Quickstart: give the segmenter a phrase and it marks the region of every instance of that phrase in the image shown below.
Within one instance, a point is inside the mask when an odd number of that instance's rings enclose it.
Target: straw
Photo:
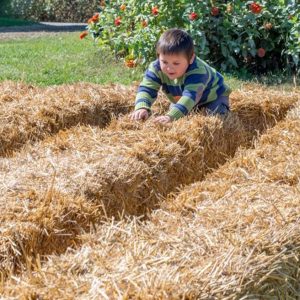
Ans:
[[[62,132],[33,146],[29,145],[13,158],[4,158],[0,160],[0,178],[4,178],[0,184],[0,204],[5,207],[4,203],[10,202],[8,213],[3,208],[2,227],[17,228],[23,233],[22,244],[27,243],[23,248],[32,250],[26,251],[15,247],[16,241],[14,229],[7,232],[3,248],[1,263],[10,268],[3,267],[3,275],[12,269],[17,270],[31,257],[52,253],[62,253],[67,247],[76,245],[68,238],[59,250],[54,247],[50,249],[46,241],[36,247],[30,240],[31,232],[26,229],[27,222],[22,232],[22,226],[10,226],[9,214],[17,214],[19,195],[34,192],[41,200],[49,188],[68,199],[78,199],[87,205],[86,211],[92,210],[92,214],[84,213],[83,223],[81,213],[71,214],[69,222],[73,222],[88,231],[91,223],[95,222],[95,214],[98,223],[113,216],[120,219],[125,215],[145,215],[160,206],[161,198],[176,190],[182,185],[201,180],[210,172],[231,157],[240,146],[249,146],[260,128],[266,128],[275,121],[280,119],[299,97],[297,93],[271,93],[273,101],[252,98],[252,94],[247,98],[244,94],[242,98],[233,103],[233,113],[223,120],[217,117],[209,117],[199,114],[180,120],[167,128],[153,125],[151,122],[137,123],[130,122],[127,118],[116,120],[106,128],[78,126]],[[78,233],[69,228],[64,219],[64,215],[54,204],[52,214],[56,216],[47,228],[47,232],[51,234],[56,232],[56,226],[75,239]],[[32,226],[38,224],[36,238],[45,241],[42,221],[37,220]],[[39,211],[42,201],[35,201],[29,212]],[[239,108],[245,107],[247,102],[250,108],[249,112]],[[21,211],[25,221],[27,217],[25,212]],[[250,121],[257,125],[247,126]],[[263,117],[262,110],[269,117]],[[76,207],[79,212],[81,208],[81,204]],[[6,241],[10,241],[13,246],[8,245]]]
[[[60,129],[69,128],[78,124],[88,124],[103,127],[109,122],[112,116],[130,112],[136,91],[136,87],[127,87],[119,85],[101,86],[94,84],[84,83],[80,83],[73,85],[64,85],[44,88],[40,88],[24,84],[5,81],[0,84],[0,126],[1,130],[0,145],[0,156],[8,155],[22,147],[27,142],[33,142],[42,139],[46,136],[57,133]]]
[[[299,168],[290,168],[290,160],[299,166],[300,122],[295,113],[289,113],[287,118],[265,134],[256,144],[255,149],[242,149],[234,158],[207,177],[204,181],[192,184],[181,190],[178,196],[168,198],[159,209],[152,212],[148,220],[143,222],[137,218],[130,220],[112,221],[101,224],[95,234],[82,236],[84,244],[79,250],[70,250],[65,255],[49,257],[49,261],[28,276],[13,277],[4,287],[2,295],[28,298],[33,297],[48,299],[97,299],[127,298],[144,299],[241,299],[297,298],[299,294],[300,210]],[[269,161],[271,157],[287,168],[275,176],[273,166]],[[298,180],[286,180],[297,176]],[[281,152],[277,151],[279,144]]]

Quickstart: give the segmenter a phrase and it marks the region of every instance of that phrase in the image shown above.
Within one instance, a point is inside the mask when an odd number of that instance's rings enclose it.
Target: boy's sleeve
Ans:
[[[207,84],[210,79],[210,73],[204,67],[202,72],[196,71],[198,72],[192,72],[188,74],[184,82],[184,90],[182,96],[177,103],[173,105],[169,112],[166,114],[174,120],[176,120],[182,117],[187,115],[197,103],[201,97],[204,90]]]
[[[144,77],[138,89],[135,102],[135,110],[137,110],[143,108],[150,110],[152,105],[155,101],[157,97],[158,91],[162,83],[157,70],[156,69],[154,65],[154,63],[151,63],[149,67],[145,73]]]

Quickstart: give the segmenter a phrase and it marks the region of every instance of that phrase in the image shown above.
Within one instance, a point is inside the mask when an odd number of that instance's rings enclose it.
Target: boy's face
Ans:
[[[167,75],[169,79],[173,80],[180,77],[185,74],[186,71],[189,65],[193,62],[195,56],[193,53],[192,59],[191,57],[190,62],[185,55],[181,53],[177,54],[159,54],[159,60],[161,69],[163,73]]]

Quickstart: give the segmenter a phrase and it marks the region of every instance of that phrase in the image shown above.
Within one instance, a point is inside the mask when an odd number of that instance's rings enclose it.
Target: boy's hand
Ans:
[[[140,109],[139,109],[135,111],[130,115],[130,119],[133,120],[147,120],[149,117],[149,113],[147,109],[142,108]]]
[[[162,116],[160,116],[155,118],[153,121],[155,123],[159,123],[164,124],[171,123],[172,121],[171,117],[166,115]]]

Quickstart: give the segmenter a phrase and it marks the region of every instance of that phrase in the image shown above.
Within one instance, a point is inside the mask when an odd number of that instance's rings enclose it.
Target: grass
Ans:
[[[61,33],[54,35],[50,35],[39,37],[33,37],[14,39],[2,39],[0,45],[0,81],[9,80],[20,81],[41,86],[57,85],[67,83],[73,83],[82,81],[101,84],[112,83],[120,83],[128,85],[135,81],[140,81],[144,72],[141,68],[131,69],[125,67],[123,63],[115,60],[110,51],[101,49],[95,45],[89,37],[82,40],[79,39],[79,32],[75,33]],[[225,74],[225,79],[232,89],[240,88],[245,82],[261,82],[258,78],[249,78],[245,79],[237,74]],[[274,78],[273,85],[278,87],[278,82]],[[285,85],[290,88],[292,84]],[[283,88],[282,83],[279,88]]]
[[[88,38],[80,40],[78,31],[77,33],[64,33],[35,38],[9,39],[1,41],[0,48],[1,55],[0,58],[0,81],[8,80],[21,81],[42,86],[47,86],[56,84],[73,83],[82,81],[102,84],[109,83],[120,83],[128,85],[135,81],[141,80],[143,73],[142,68],[130,69],[126,67],[121,61],[117,62],[108,50],[101,50]],[[230,76],[226,76],[226,80],[233,89],[238,87],[243,83],[238,79]]]
[[[28,83],[44,86],[67,83],[72,83],[82,81],[102,84],[111,82],[129,84],[140,78],[142,71],[139,69],[132,70],[125,67],[121,61],[117,62],[108,51],[101,50],[88,38],[80,40],[78,31],[75,33],[62,33],[55,35],[49,35],[41,37],[2,40],[0,46],[0,67],[1,71],[0,76],[0,81],[7,80],[17,81],[21,80]]]
[[[19,26],[35,24],[35,22],[26,20],[18,19],[7,17],[0,17],[0,27],[15,26]]]

